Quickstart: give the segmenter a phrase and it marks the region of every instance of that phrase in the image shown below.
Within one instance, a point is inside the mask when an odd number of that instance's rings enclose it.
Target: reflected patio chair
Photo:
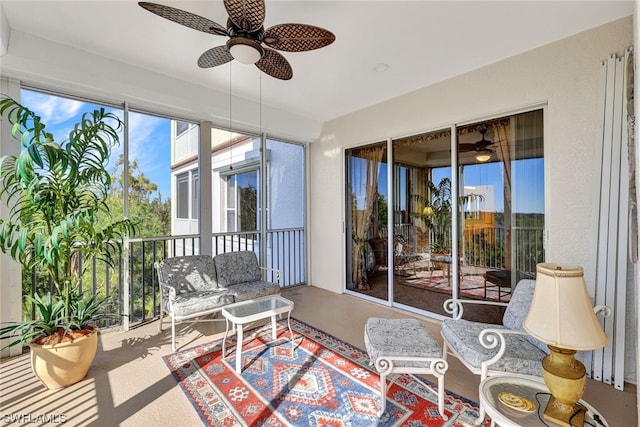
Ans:
[[[415,250],[402,235],[396,234],[394,237],[394,274],[401,274],[401,267],[410,264],[413,269],[413,275],[416,276],[416,268],[415,263],[423,259],[421,255],[415,251]]]
[[[370,274],[374,274],[380,270],[387,267],[387,249],[386,240],[379,237],[368,239],[370,253],[371,252],[373,255],[373,264],[370,269]]]

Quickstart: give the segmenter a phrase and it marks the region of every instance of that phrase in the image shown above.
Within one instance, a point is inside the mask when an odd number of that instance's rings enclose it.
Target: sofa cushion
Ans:
[[[223,253],[216,255],[213,260],[218,273],[217,280],[219,286],[224,287],[228,287],[247,282],[255,282],[261,280],[261,272],[258,263],[256,253],[249,251],[240,251],[236,252]]]
[[[172,305],[174,316],[177,318],[186,317],[197,314],[202,315],[220,308],[234,302],[234,296],[225,290],[219,289],[212,289],[214,290],[195,291],[188,294],[178,294]],[[171,313],[168,299],[163,299],[166,311]]]
[[[442,323],[442,334],[451,348],[468,364],[480,370],[482,362],[490,359],[497,354],[499,347],[488,349],[479,342],[479,336],[482,330],[487,328],[506,329],[498,325],[492,325],[464,320],[445,319]],[[504,355],[494,364],[488,368],[492,370],[538,376],[542,376],[542,361],[545,353],[528,341],[524,335],[505,334],[506,348]]]
[[[235,302],[238,302],[261,297],[278,294],[280,293],[280,288],[278,284],[259,280],[260,281],[244,282],[246,283],[235,284],[227,288],[226,291],[235,297]]]
[[[218,287],[216,277],[215,265],[211,256],[201,255],[203,256],[185,256],[168,258],[158,263],[157,268],[159,283],[173,287],[176,291],[176,294],[208,290],[214,289]]]

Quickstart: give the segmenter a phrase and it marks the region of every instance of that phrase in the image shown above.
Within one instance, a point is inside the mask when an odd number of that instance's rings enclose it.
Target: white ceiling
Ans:
[[[299,53],[283,53],[293,67],[293,80],[281,81],[263,74],[256,67],[235,62],[211,69],[201,69],[195,64],[201,53],[226,41],[225,37],[206,34],[163,19],[146,11],[130,0],[38,1],[21,0],[0,2],[10,29],[110,58],[228,94],[230,86],[234,96],[239,96],[322,122],[412,91],[588,29],[633,14],[633,1],[346,1],[266,0],[265,28],[280,23],[304,23],[323,27],[336,34],[336,41],[324,49]],[[156,2],[189,11],[225,25],[227,16],[222,1],[160,1]],[[372,70],[379,63],[388,64],[388,70],[382,73]]]

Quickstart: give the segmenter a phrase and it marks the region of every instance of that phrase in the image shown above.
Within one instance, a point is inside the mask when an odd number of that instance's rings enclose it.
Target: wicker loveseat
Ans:
[[[162,330],[163,318],[166,313],[171,316],[172,351],[176,351],[175,323],[181,321],[191,321],[220,311],[224,306],[232,303],[280,293],[280,284],[263,280],[262,273],[267,269],[259,267],[256,254],[250,251],[240,251],[220,254],[214,257],[205,255],[174,257],[155,263],[155,269],[158,277],[160,301],[160,316],[159,329]],[[221,318],[200,319],[200,321],[225,321]],[[279,280],[279,271],[270,269],[275,272],[274,276]]]

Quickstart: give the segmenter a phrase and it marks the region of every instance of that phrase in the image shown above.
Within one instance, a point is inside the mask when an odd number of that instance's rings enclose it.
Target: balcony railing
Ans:
[[[505,258],[507,254],[505,245],[506,239],[505,227],[501,226],[480,226],[476,225],[472,228],[466,228],[463,234],[464,250],[462,255],[465,265],[490,269],[506,269],[506,263]],[[511,257],[515,264],[512,269],[535,277],[536,264],[544,261],[544,254],[543,227],[511,227]],[[416,226],[412,224],[395,224],[394,229],[394,235],[402,237],[403,241],[411,245],[416,243]],[[452,247],[449,233],[445,238],[444,246]],[[380,237],[386,238],[386,227],[381,227],[379,233]],[[432,234],[427,241],[435,241]],[[428,250],[419,247],[420,252]]]
[[[109,313],[118,315],[115,319],[99,326],[106,327],[122,323],[125,327],[130,323],[142,322],[156,318],[159,314],[159,303],[157,278],[153,268],[154,263],[169,257],[195,255],[200,253],[200,235],[181,235],[155,237],[133,238],[125,242],[123,254],[113,269],[100,261],[90,260],[91,265],[79,265],[86,270],[79,287],[82,293],[112,298],[112,303],[107,309]],[[212,251],[214,256],[220,253],[244,250],[257,252],[260,263],[266,267],[280,271],[280,284],[283,288],[306,283],[305,250],[304,228],[291,228],[266,231],[266,259],[260,255],[260,241],[262,234],[258,232],[217,233],[212,235]],[[36,274],[32,272],[30,279],[32,292],[54,291],[51,283],[43,289]],[[268,272],[266,280],[275,281],[274,272]],[[31,307],[31,319],[36,315]]]
[[[92,260],[87,268],[81,284],[81,292],[114,299],[108,312],[120,315],[121,322],[115,321],[101,326],[110,326],[116,323],[124,324],[141,322],[156,318],[159,314],[159,299],[157,293],[157,280],[153,267],[154,262],[173,256],[196,255],[200,253],[200,237],[196,235],[181,235],[128,239],[123,256],[113,268]],[[305,247],[304,228],[293,228],[266,231],[266,260],[260,254],[262,233],[256,232],[216,233],[212,235],[212,255],[231,251],[248,250],[256,252],[263,266],[281,271],[280,284],[284,288],[306,283]],[[505,232],[503,227],[487,227],[480,230],[466,231],[464,237],[464,256],[466,265],[495,269],[505,269],[505,254],[504,250]],[[515,258],[515,270],[526,273],[534,273],[536,264],[544,259],[543,240],[543,229],[539,227],[512,227],[512,248]],[[399,225],[394,232],[410,237],[409,231]],[[34,272],[29,280],[35,293],[38,279]],[[268,273],[267,280],[274,280],[273,273]]]
[[[505,258],[507,254],[505,246],[506,239],[504,227],[488,226],[483,228],[467,229],[464,233],[464,257],[466,265],[494,269],[506,269],[506,263]],[[537,263],[544,262],[543,227],[511,227],[511,244],[512,258],[515,264],[511,269],[534,277]]]

